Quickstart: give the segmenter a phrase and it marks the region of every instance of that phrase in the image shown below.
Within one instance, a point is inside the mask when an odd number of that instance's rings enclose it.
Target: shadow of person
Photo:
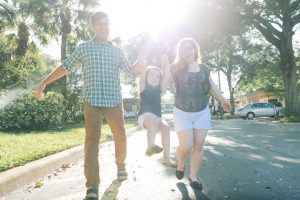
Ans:
[[[187,189],[186,185],[182,182],[176,184],[178,188],[182,195],[182,200],[192,200],[190,196],[189,195],[188,189]],[[211,200],[200,190],[199,190],[192,188],[196,198],[196,200]]]
[[[192,188],[194,192],[196,199],[197,200],[211,200],[200,190]]]
[[[191,197],[190,199],[189,194],[185,184],[182,182],[178,183],[176,185],[180,192],[181,192],[182,196],[182,200],[191,200]]]
[[[118,190],[122,183],[122,181],[116,179],[114,180],[113,180],[111,184],[109,186],[105,191],[101,199],[102,200],[111,200],[116,199],[118,192]]]

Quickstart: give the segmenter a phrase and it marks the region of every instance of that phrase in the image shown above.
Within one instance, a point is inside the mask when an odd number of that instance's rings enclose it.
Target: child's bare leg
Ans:
[[[158,123],[157,121],[154,117],[148,116],[150,117],[146,117],[144,121],[144,126],[147,130],[147,141],[148,147],[150,147],[155,145],[155,138],[158,127]]]
[[[155,140],[156,132],[157,132],[159,123],[155,117],[148,116],[144,121],[144,126],[147,130],[147,140],[148,146],[145,154],[148,156],[150,156],[154,154],[155,153],[160,153],[162,150],[163,149],[155,144]]]
[[[163,148],[163,157],[164,161],[169,161],[170,159],[170,129],[168,125],[164,122],[160,122],[158,128],[161,133],[161,140]]]

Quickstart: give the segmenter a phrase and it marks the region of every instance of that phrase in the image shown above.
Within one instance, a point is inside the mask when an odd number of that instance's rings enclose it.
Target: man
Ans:
[[[91,24],[94,37],[91,41],[85,42],[79,45],[70,57],[64,61],[62,65],[53,70],[48,76],[43,79],[37,88],[35,95],[37,99],[41,99],[46,85],[64,76],[71,67],[82,66],[83,79],[84,83],[83,88],[84,108],[85,130],[86,134],[84,148],[84,172],[86,179],[87,194],[85,200],[98,200],[98,189],[100,181],[99,175],[98,152],[99,141],[101,134],[101,128],[104,117],[108,123],[113,134],[115,146],[115,156],[117,167],[117,176],[119,180],[123,180],[127,179],[127,173],[125,168],[126,146],[126,138],[124,124],[120,80],[119,70],[121,66],[137,75],[144,58],[141,54],[132,68],[121,50],[108,41],[109,27],[109,19],[105,12],[96,12],[91,17]]]

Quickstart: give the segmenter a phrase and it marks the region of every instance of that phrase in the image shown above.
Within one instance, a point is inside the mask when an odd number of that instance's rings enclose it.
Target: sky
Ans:
[[[128,38],[133,37],[139,33],[147,31],[154,35],[160,33],[158,32],[168,25],[179,22],[185,18],[189,13],[188,8],[193,7],[193,2],[198,0],[125,0],[100,0],[100,6],[95,8],[94,10],[100,10],[105,12],[108,14],[110,21],[110,37],[113,38],[120,36],[123,41],[126,41]],[[54,57],[59,59],[60,55],[60,50],[58,42],[54,42],[46,48],[44,52]],[[221,72],[221,89],[225,97],[229,98],[229,93],[227,83],[224,75]],[[300,31],[296,31],[294,38],[299,48],[300,35]],[[216,73],[212,74],[212,78],[218,86],[218,77]],[[124,91],[123,97],[130,97],[130,93],[125,88]]]
[[[163,28],[171,23],[176,23],[185,18],[188,14],[188,10],[192,5],[194,0],[121,0],[100,0],[100,6],[94,10],[100,10],[105,12],[108,14],[110,21],[110,37],[113,38],[120,36],[122,40],[126,41],[127,39],[136,35],[142,32],[150,32],[154,35],[159,33]],[[58,42],[53,42],[43,51],[56,59],[60,59],[60,50]],[[221,80],[222,90],[225,96],[229,97],[228,87],[225,81],[225,76],[221,73]],[[129,86],[123,86],[123,97],[127,98],[131,96]],[[212,78],[218,86],[218,78],[217,74],[212,74]]]

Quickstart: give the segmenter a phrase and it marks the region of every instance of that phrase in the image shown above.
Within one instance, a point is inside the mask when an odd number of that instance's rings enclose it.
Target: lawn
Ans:
[[[26,132],[10,133],[0,132],[0,172],[4,171],[11,168],[18,166],[23,165],[29,162],[61,151],[70,148],[80,145],[84,143],[84,131],[83,124],[78,125],[70,125],[57,130],[53,130],[36,132]],[[104,125],[102,129],[101,142],[109,140],[111,137],[110,129],[108,125]],[[136,126],[136,120],[127,120],[126,123],[126,130]]]

